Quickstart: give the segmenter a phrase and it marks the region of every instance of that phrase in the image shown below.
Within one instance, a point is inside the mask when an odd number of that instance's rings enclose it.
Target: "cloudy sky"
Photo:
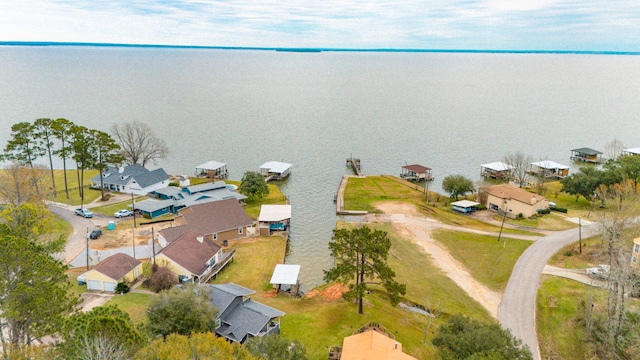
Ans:
[[[257,47],[283,47],[437,49],[520,50],[640,51],[640,0],[434,0],[430,1],[408,0],[385,1],[381,0],[356,1],[352,0],[183,0],[83,0],[0,0],[0,41],[39,41]]]

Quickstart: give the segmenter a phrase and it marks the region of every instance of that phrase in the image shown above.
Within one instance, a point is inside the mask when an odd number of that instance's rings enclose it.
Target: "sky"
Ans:
[[[367,0],[149,0],[109,1],[101,0],[0,0],[0,41],[69,42],[244,47],[379,49],[510,50],[595,51],[640,52],[640,0],[436,0],[430,1],[408,0],[385,1]]]

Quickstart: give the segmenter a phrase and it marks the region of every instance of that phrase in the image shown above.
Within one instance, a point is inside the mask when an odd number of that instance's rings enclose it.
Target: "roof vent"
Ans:
[[[203,243],[203,238],[204,240],[203,236],[197,236],[196,239],[198,242]]]

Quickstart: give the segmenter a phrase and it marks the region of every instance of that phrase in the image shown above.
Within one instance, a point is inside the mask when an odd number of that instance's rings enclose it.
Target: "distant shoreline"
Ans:
[[[0,41],[0,46],[35,47],[47,47],[51,46],[62,47],[104,47],[137,48],[180,49],[228,50],[272,51],[309,53],[332,52],[389,52],[412,53],[477,53],[500,54],[574,54],[597,55],[640,55],[640,51],[599,51],[577,50],[485,50],[463,49],[415,49],[393,48],[325,48],[277,47],[250,47],[226,46],[172,45],[150,44],[99,43],[85,42],[40,42],[18,41]]]

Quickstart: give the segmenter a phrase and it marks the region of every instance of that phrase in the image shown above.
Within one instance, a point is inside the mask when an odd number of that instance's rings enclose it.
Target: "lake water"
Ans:
[[[157,136],[166,140],[172,150],[169,158],[158,164],[173,174],[193,174],[195,166],[210,160],[227,162],[231,179],[240,179],[245,171],[257,171],[262,162],[274,160],[294,163],[291,177],[282,184],[282,191],[290,198],[293,209],[289,263],[302,264],[301,279],[304,291],[322,282],[322,270],[332,266],[327,245],[337,220],[333,199],[342,175],[349,172],[344,160],[351,155],[361,158],[365,174],[399,174],[403,164],[418,163],[432,168],[435,179],[430,188],[438,191],[445,175],[460,174],[477,181],[481,164],[501,160],[507,152],[521,151],[537,160],[546,159],[569,165],[570,148],[589,147],[603,151],[607,143],[618,138],[628,147],[640,147],[640,56],[556,54],[419,53],[324,52],[320,53],[195,49],[60,47],[0,47],[0,144],[6,144],[13,123],[44,117],[63,117],[87,127],[108,131],[112,123],[139,120],[152,124]]]

